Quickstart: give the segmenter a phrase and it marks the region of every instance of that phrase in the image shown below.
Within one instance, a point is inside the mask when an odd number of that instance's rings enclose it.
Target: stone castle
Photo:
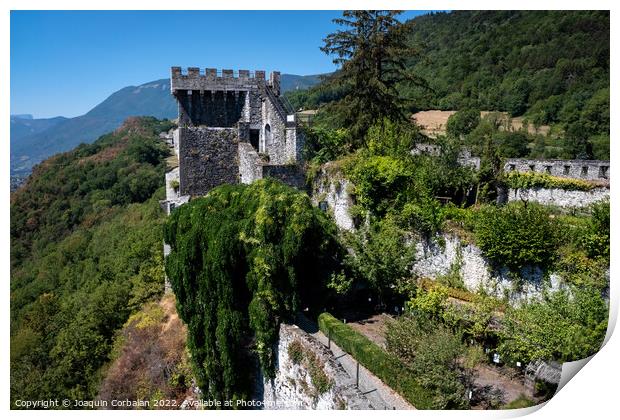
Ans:
[[[171,92],[178,102],[178,127],[169,138],[177,158],[176,167],[166,175],[167,197],[163,204],[167,212],[188,201],[190,197],[204,195],[213,188],[222,184],[249,183],[264,177],[276,178],[292,186],[304,189],[305,181],[300,166],[302,158],[303,137],[299,131],[294,111],[286,103],[280,95],[280,72],[273,71],[267,80],[263,71],[205,69],[203,74],[199,68],[190,67],[185,74],[180,67],[171,67]]]

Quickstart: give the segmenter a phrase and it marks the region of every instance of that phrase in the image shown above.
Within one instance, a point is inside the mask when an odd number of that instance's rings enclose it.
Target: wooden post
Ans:
[[[328,349],[331,349],[331,327],[328,331]]]
[[[359,390],[359,362],[357,362],[356,367],[356,386]]]

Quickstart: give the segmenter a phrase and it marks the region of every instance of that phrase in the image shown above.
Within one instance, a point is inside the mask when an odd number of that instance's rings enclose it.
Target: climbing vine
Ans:
[[[230,399],[247,398],[251,390],[252,355],[257,355],[264,375],[272,378],[275,373],[275,344],[277,340],[279,324],[283,319],[290,318],[300,307],[316,307],[324,296],[326,280],[337,267],[340,250],[336,237],[336,227],[318,208],[313,208],[307,195],[273,180],[262,180],[249,185],[223,185],[211,191],[206,197],[194,200],[173,212],[165,227],[165,239],[172,251],[166,260],[166,271],[176,296],[179,314],[188,326],[188,342],[200,387],[209,399]]]

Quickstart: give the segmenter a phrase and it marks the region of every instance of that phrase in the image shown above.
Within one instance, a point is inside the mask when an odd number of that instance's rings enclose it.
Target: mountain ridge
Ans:
[[[151,81],[137,86],[127,86],[118,90],[83,115],[73,118],[57,117],[45,119],[31,119],[11,117],[11,154],[11,175],[24,175],[30,173],[33,166],[54,154],[70,150],[81,143],[90,143],[102,135],[119,127],[126,118],[133,116],[152,116],[159,119],[175,119],[178,111],[176,102],[170,93],[170,82],[168,78]],[[305,76],[281,74],[281,88],[283,92],[290,90],[303,89],[318,83],[321,75],[313,75]]]

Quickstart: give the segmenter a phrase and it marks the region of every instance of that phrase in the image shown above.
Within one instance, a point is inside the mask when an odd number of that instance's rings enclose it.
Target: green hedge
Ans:
[[[391,355],[363,335],[357,332],[328,313],[323,313],[318,317],[319,329],[328,336],[331,330],[331,338],[337,345],[350,354],[362,365],[383,381],[418,409],[432,409],[436,408],[432,397],[414,378],[412,373],[395,357]]]
[[[558,177],[549,175],[544,173],[528,172],[518,172],[514,171],[505,175],[504,180],[507,186],[515,189],[540,187],[541,188],[554,188],[568,190],[573,190],[588,191],[592,189],[596,186],[594,183],[582,180]]]

